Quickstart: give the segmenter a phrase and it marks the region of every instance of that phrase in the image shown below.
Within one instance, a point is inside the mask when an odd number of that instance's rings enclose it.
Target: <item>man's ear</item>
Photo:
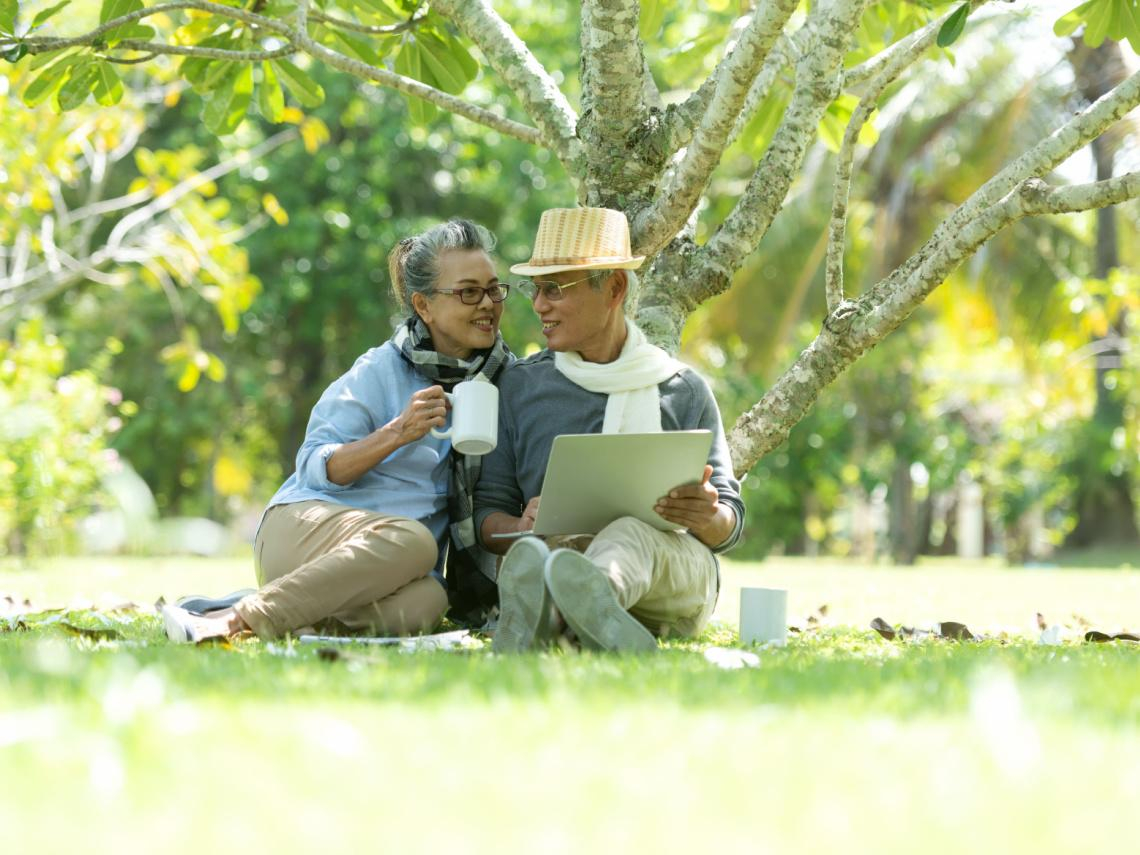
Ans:
[[[611,306],[619,306],[623,304],[625,299],[629,284],[628,276],[624,270],[619,269],[612,272],[608,286],[610,293]]]
[[[412,308],[420,317],[425,323],[429,323],[431,319],[430,301],[421,293],[414,292],[411,298]]]

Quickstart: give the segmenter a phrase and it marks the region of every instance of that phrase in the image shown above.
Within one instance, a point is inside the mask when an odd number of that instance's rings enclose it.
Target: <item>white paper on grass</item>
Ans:
[[[396,646],[403,650],[411,651],[449,649],[468,646],[475,641],[468,630],[458,630],[449,632],[426,635],[403,637],[336,636],[316,635],[300,635],[298,642],[304,644],[358,644],[374,646]]]

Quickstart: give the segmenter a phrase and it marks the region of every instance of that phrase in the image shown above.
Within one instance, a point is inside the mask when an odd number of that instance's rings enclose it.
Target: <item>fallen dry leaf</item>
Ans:
[[[1101,643],[1117,640],[1136,642],[1140,642],[1140,636],[1125,632],[1114,634],[1110,634],[1095,630],[1090,630],[1084,634],[1085,641]]]
[[[879,635],[888,640],[893,640],[896,636],[895,630],[886,621],[879,617],[875,617],[871,623],[871,628],[876,631]]]
[[[1036,618],[1037,628],[1043,631],[1047,629],[1049,625],[1042,613],[1036,613]]]
[[[943,637],[958,641],[966,640],[971,641],[978,639],[964,624],[950,621],[938,624],[938,634]]]
[[[70,634],[92,640],[118,640],[123,637],[117,630],[108,627],[102,628],[96,628],[80,627],[66,621],[59,621],[58,626]]]

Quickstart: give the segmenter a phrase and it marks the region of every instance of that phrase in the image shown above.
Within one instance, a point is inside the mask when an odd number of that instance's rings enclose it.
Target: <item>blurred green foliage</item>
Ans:
[[[451,215],[474,218],[498,234],[500,271],[526,255],[541,210],[575,203],[570,179],[546,152],[424,108],[423,103],[316,66],[286,90],[307,112],[262,94],[273,87],[263,68],[256,77],[260,114],[298,128],[298,139],[216,181],[194,201],[192,230],[215,236],[232,226],[242,240],[216,248],[216,268],[167,280],[136,268],[112,290],[93,285],[61,294],[46,305],[41,329],[66,351],[66,370],[119,389],[140,408],[108,441],[149,483],[163,514],[203,515],[222,520],[257,510],[289,471],[312,405],[323,389],[362,352],[389,337],[396,308],[387,290],[386,253],[399,239]],[[985,485],[991,544],[1015,557],[1025,552],[1023,521],[1037,512],[1054,542],[1071,529],[1073,484],[1107,468],[1135,474],[1140,433],[1135,343],[1115,382],[1126,422],[1103,443],[1088,442],[1092,366],[1072,360],[1115,314],[1137,317],[1136,247],[1122,239],[1123,267],[1105,282],[1091,277],[1091,216],[1029,220],[992,240],[908,323],[841,377],[778,448],[759,463],[743,483],[750,516],[742,558],[773,551],[892,552],[886,533],[858,534],[856,520],[869,504],[893,504],[901,484],[909,490],[923,549],[953,548],[953,494],[963,473]],[[881,144],[860,157],[850,217],[846,280],[853,295],[904,260],[947,212],[1073,107],[1064,68],[1030,69],[1013,23],[970,19],[963,39],[977,29],[990,46],[977,62],[948,76],[942,52],[889,92],[877,125]],[[823,146],[812,153],[784,209],[731,292],[697,311],[687,327],[683,355],[712,377],[728,424],[755,402],[813,335],[824,310],[822,264],[834,163]],[[222,111],[210,86],[182,90],[171,65],[121,71],[130,88],[159,87],[133,168],[112,171],[106,180],[112,194],[162,187],[260,143],[277,129],[251,112]],[[666,97],[693,86],[717,60],[738,4],[717,0],[696,11],[646,3],[651,68]],[[786,74],[717,170],[698,235],[726,216],[779,123],[790,91]],[[578,48],[573,5],[554,4],[502,10],[575,103]],[[851,65],[949,8],[947,3],[885,3],[869,6]],[[530,308],[517,294],[507,303],[503,332],[517,353],[541,340]],[[439,74],[430,28],[383,45],[426,74]],[[41,504],[82,513],[91,494],[63,491],[41,482]],[[852,105],[837,101],[821,126],[821,139],[834,139]],[[13,219],[30,222],[53,203],[43,188]],[[1121,209],[1123,235],[1137,233],[1136,204]],[[493,90],[485,72],[467,85],[479,100]],[[42,149],[54,156],[63,137],[46,126]],[[108,339],[123,343],[113,361],[105,357]],[[504,98],[506,115],[525,118],[512,99]],[[329,45],[344,37],[330,31],[318,35]]]
[[[34,320],[20,324],[11,340],[0,339],[0,548],[11,554],[59,552],[73,546],[77,514],[97,508],[101,475],[115,463],[115,454],[108,449],[108,441],[122,423],[121,417],[133,414],[135,404],[123,400],[119,390],[102,385],[98,378],[107,374],[114,355],[122,350],[119,341],[107,340],[86,369],[68,371],[65,367],[67,355],[60,339],[45,331],[43,322]]]

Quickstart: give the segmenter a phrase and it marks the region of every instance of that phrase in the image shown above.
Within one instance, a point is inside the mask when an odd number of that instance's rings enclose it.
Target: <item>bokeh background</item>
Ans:
[[[390,334],[397,309],[388,292],[385,255],[397,240],[453,215],[473,218],[497,234],[500,271],[528,256],[533,228],[544,208],[575,204],[567,176],[547,153],[328,70],[311,69],[326,94],[324,103],[271,127],[252,112],[235,134],[219,139],[202,126],[202,101],[161,58],[129,74],[126,97],[114,107],[88,102],[66,114],[20,102],[28,65],[4,66],[0,87],[0,552],[19,558],[63,554],[246,554],[258,515],[291,468],[312,405],[328,383]],[[1023,221],[1002,233],[955,273],[906,324],[835,382],[783,445],[764,458],[743,481],[749,516],[746,541],[733,556],[824,555],[909,564],[925,555],[998,556],[1012,564],[1081,561],[1140,564],[1137,513],[1140,504],[1140,203],[1101,212]],[[932,56],[889,94],[860,153],[849,228],[848,284],[856,292],[904,260],[950,210],[1000,167],[1140,63],[1126,43],[1092,49],[1052,34],[1060,9],[1034,4],[973,22],[951,57]],[[686,326],[682,357],[712,381],[728,425],[754,403],[813,335],[823,315],[823,264],[835,148],[847,117],[831,112],[781,215],[729,293],[701,307]],[[738,3],[713,0],[664,17],[654,70],[664,93],[680,97],[712,66]],[[516,3],[505,15],[573,95],[577,47],[575,4]],[[728,211],[783,110],[778,98],[761,112],[721,167],[700,217],[704,230]],[[1062,166],[1055,180],[1077,182],[1140,168],[1140,131],[1135,120]],[[518,354],[537,349],[540,333],[526,300],[514,293],[504,315],[504,335]],[[879,4],[868,10],[868,27],[900,27],[909,4]]]

